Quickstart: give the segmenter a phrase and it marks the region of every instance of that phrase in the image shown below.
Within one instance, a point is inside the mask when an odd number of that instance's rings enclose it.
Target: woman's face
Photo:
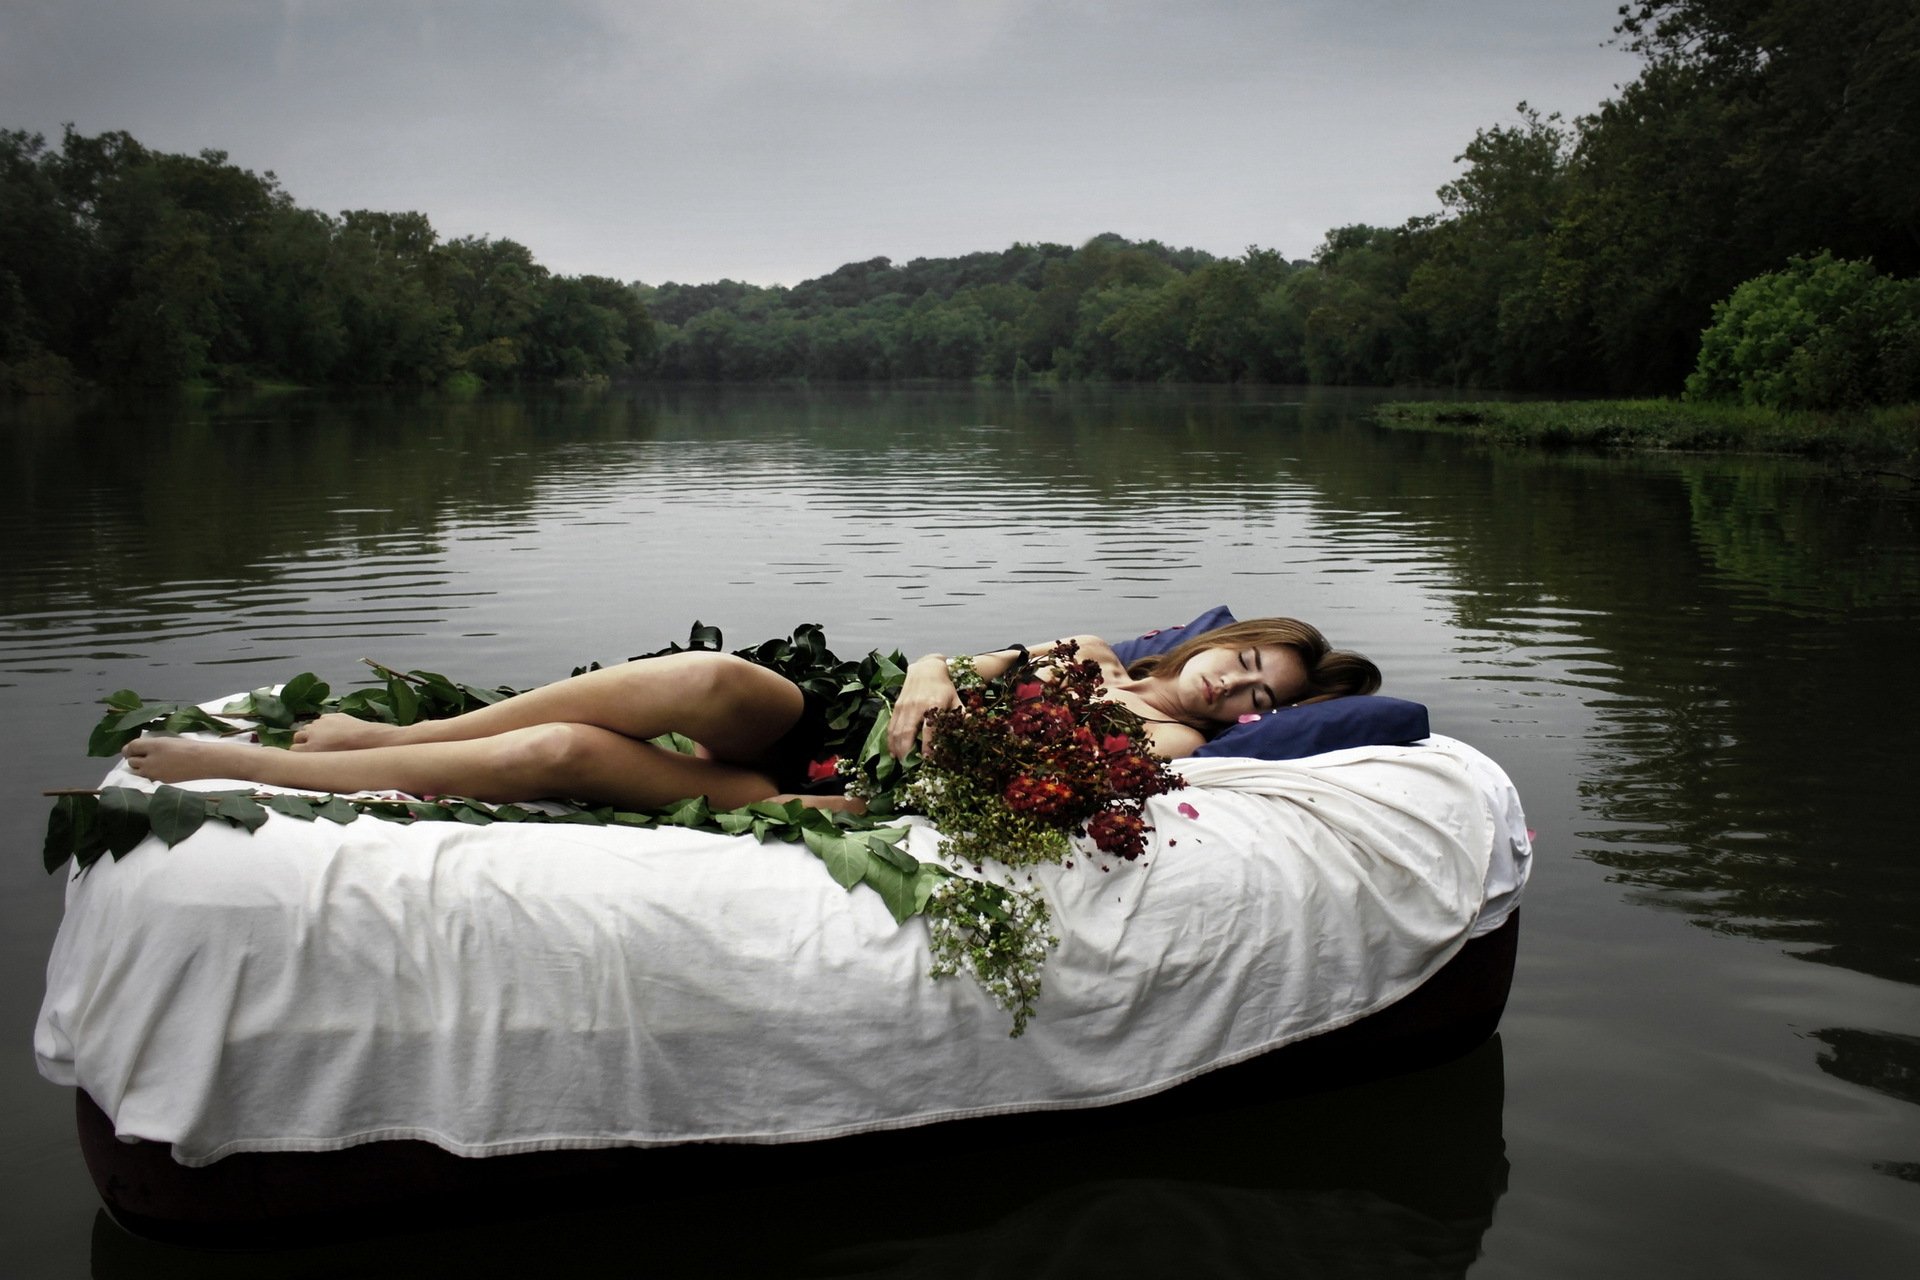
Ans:
[[[1229,725],[1246,715],[1261,714],[1292,702],[1309,691],[1307,669],[1299,654],[1290,647],[1275,645],[1209,648],[1195,655],[1173,679],[1183,718]]]

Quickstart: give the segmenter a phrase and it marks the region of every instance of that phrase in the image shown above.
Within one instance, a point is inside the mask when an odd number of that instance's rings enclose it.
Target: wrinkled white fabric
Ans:
[[[1153,847],[1137,864],[1091,856],[1033,873],[1052,903],[1060,945],[1047,964],[1039,1010],[1024,1038],[967,978],[931,981],[925,923],[896,926],[875,894],[840,890],[804,848],[669,828],[300,822],[276,815],[255,835],[212,824],[171,850],[152,841],[71,881],[34,1044],[43,1076],[88,1091],[124,1137],[169,1142],[181,1163],[200,1165],[237,1151],[332,1149],[372,1140],[414,1137],[469,1156],[566,1147],[811,1139],[978,1114],[1097,1105],[1155,1092],[1210,1069],[1361,1018],[1416,988],[1465,942],[1482,909],[1500,807],[1475,751],[1438,739],[1432,746],[1361,748],[1300,762],[1182,761],[1190,788],[1152,801]],[[938,834],[923,825],[911,834],[915,857],[934,858]]]

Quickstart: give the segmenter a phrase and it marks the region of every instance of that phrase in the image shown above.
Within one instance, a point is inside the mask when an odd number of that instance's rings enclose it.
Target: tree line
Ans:
[[[187,156],[152,151],[122,131],[87,137],[69,128],[57,150],[33,133],[0,130],[0,369],[15,383],[57,388],[82,377],[138,385],[285,380],[307,384],[436,384],[458,377],[576,379],[649,364],[656,332],[635,289],[614,279],[554,275],[516,242],[479,237],[441,241],[424,214],[348,210],[335,217],[297,206],[271,172],[258,175],[235,166],[218,150]]]
[[[424,215],[353,212],[335,218],[296,208],[274,180],[237,170],[215,151],[193,158],[147,152],[126,135],[68,136],[57,153],[29,135],[0,133],[0,361],[64,360],[91,377],[152,383],[221,375],[355,383],[621,375],[697,379],[1025,378],[1442,385],[1631,393],[1695,393],[1815,407],[1920,399],[1920,293],[1920,97],[1909,89],[1920,55],[1920,0],[1644,0],[1624,6],[1614,37],[1643,58],[1641,73],[1590,115],[1569,122],[1522,106],[1516,121],[1478,131],[1434,211],[1396,226],[1336,227],[1305,261],[1256,247],[1235,258],[1104,235],[1082,245],[1026,244],[953,258],[858,262],[789,288],[733,282],[647,285],[549,274],[512,240],[437,240]],[[1763,377],[1783,361],[1799,361],[1793,379]]]

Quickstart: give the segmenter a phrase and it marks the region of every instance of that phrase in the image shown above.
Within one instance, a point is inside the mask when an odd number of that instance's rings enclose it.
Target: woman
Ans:
[[[450,719],[398,726],[325,715],[296,734],[292,751],[264,750],[247,744],[149,736],[131,742],[122,752],[132,772],[160,783],[220,777],[333,793],[390,789],[417,795],[458,795],[495,803],[555,796],[645,810],[703,794],[717,810],[793,796],[826,731],[824,708],[779,673],[730,655],[686,651],[588,672]],[[1246,716],[1323,697],[1372,692],[1381,684],[1378,669],[1361,655],[1332,650],[1318,629],[1291,619],[1267,619],[1231,624],[1125,669],[1111,647],[1095,636],[1074,637],[1080,657],[1100,663],[1108,697],[1142,715],[1153,752],[1168,759],[1190,755],[1211,736]],[[887,745],[897,758],[930,741],[930,712],[959,705],[946,656],[932,653],[911,663],[894,707]],[[1011,648],[972,658],[979,675],[990,678],[1008,670],[1021,651]],[[646,741],[672,731],[700,743],[701,753],[689,757]],[[844,806],[855,803],[839,797],[805,797],[809,804]]]

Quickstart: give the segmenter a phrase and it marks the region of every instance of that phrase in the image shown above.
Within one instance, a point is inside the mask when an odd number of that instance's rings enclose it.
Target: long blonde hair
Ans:
[[[1292,618],[1265,618],[1233,623],[1195,637],[1162,654],[1147,655],[1128,667],[1128,674],[1137,679],[1156,674],[1171,678],[1200,653],[1215,648],[1253,648],[1276,645],[1294,650],[1307,671],[1308,693],[1296,701],[1304,702],[1378,691],[1383,681],[1377,665],[1358,653],[1333,649],[1322,633],[1312,625]]]

